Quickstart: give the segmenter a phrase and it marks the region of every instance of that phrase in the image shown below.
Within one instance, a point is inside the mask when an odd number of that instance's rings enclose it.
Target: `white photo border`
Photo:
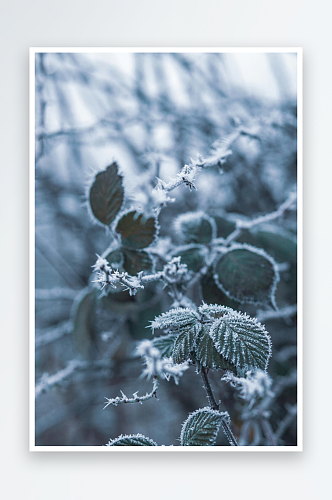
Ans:
[[[303,51],[302,47],[136,47],[30,47],[29,76],[29,451],[58,452],[116,452],[229,452],[272,452],[303,451]],[[297,57],[297,198],[298,213],[297,218],[298,225],[297,276],[297,370],[298,374],[297,389],[297,446],[259,446],[237,447],[230,446],[198,447],[173,447],[169,446],[143,447],[128,446],[124,447],[88,446],[35,446],[35,439],[35,54],[40,53],[181,53],[295,53]]]

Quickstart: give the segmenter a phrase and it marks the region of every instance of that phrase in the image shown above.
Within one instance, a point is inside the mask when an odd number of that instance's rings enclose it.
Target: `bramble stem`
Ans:
[[[217,403],[210,384],[207,374],[207,370],[204,366],[201,369],[201,374],[203,381],[205,392],[206,390],[208,400],[210,405],[213,410],[219,411],[219,406]],[[233,434],[228,422],[224,419],[223,419],[221,424],[224,432],[231,446],[238,446],[237,442]]]
[[[205,392],[206,390],[208,400],[210,405],[213,410],[219,410],[219,406],[216,402],[213,392],[208,379],[207,373],[207,369],[203,366],[201,369],[201,374],[203,381]]]

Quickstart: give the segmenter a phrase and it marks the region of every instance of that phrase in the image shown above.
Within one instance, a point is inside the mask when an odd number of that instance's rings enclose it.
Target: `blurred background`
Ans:
[[[127,292],[113,295],[107,307],[84,300],[91,278],[91,266],[110,243],[110,235],[92,220],[87,209],[87,193],[95,173],[116,160],[123,172],[126,197],[143,203],[149,185],[156,176],[165,179],[176,173],[197,154],[208,155],[212,144],[241,125],[249,133],[240,137],[232,147],[233,152],[223,167],[223,175],[216,167],[205,171],[197,178],[197,191],[191,192],[183,186],[171,194],[176,200],[160,213],[161,236],[174,238],[172,223],[177,214],[200,209],[214,217],[219,217],[218,236],[230,234],[234,216],[253,217],[276,210],[296,184],[297,166],[296,54],[232,53],[41,53],[36,55],[36,262],[36,446],[100,446],[122,433],[143,433],[160,444],[177,446],[182,423],[190,412],[208,404],[200,377],[190,367],[176,387],[173,381],[160,383],[157,401],[153,398],[142,405],[121,405],[103,410],[104,399],[119,396],[121,389],[128,397],[138,390],[140,395],[151,389],[151,383],[138,378],[142,370],[142,360],[131,357],[136,342],[151,335],[145,328],[154,317],[169,306],[169,301],[152,286],[130,298]],[[242,240],[267,250],[280,265],[281,278],[276,295],[277,305],[290,311],[283,317],[274,317],[254,306],[231,305],[261,318],[272,338],[273,356],[269,366],[269,373],[279,391],[271,406],[271,426],[275,431],[285,422],[279,444],[296,445],[296,387],[296,213],[292,211],[257,235],[245,234]],[[241,411],[243,403],[231,386],[220,381],[222,371],[210,374],[213,388],[224,409],[229,411],[235,435],[240,435],[242,426]],[[205,301],[230,304],[212,282],[203,283]],[[83,345],[89,339],[96,347],[92,359],[85,356]],[[262,446],[267,442],[252,429],[249,444],[257,439]],[[221,431],[216,444],[228,445]],[[81,325],[73,320],[79,307]]]

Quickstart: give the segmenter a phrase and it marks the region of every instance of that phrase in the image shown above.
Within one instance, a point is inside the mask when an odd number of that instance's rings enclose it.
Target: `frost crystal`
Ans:
[[[153,342],[146,340],[139,344],[135,353],[145,358],[146,367],[142,373],[142,377],[146,376],[149,380],[152,377],[156,377],[168,380],[173,377],[176,384],[178,384],[180,378],[189,367],[188,363],[174,364],[172,358],[166,358],[162,359],[159,350],[153,346]]]
[[[241,398],[253,404],[257,399],[261,399],[265,397],[273,394],[270,389],[272,384],[272,381],[268,374],[262,370],[256,369],[258,370],[251,370],[246,373],[246,377],[236,377],[232,372],[228,372],[220,379],[226,382],[230,382],[233,387],[237,387],[239,390]]]

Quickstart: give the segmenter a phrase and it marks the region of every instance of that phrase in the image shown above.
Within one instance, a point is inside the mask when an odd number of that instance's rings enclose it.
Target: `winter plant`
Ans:
[[[250,137],[250,132],[239,126],[231,134],[214,145],[209,155],[192,160],[173,177],[163,180],[153,175],[144,178],[135,198],[126,195],[120,166],[114,162],[94,176],[88,190],[88,208],[94,220],[105,228],[111,244],[97,257],[90,286],[83,294],[74,312],[74,323],[85,327],[73,330],[80,332],[80,351],[90,350],[89,323],[96,310],[96,302],[107,308],[112,297],[127,294],[131,297],[138,296],[148,289],[152,296],[162,293],[165,297],[163,311],[143,326],[154,334],[152,338],[138,342],[134,355],[143,359],[145,366],[141,375],[153,381],[151,391],[142,396],[136,391],[131,398],[122,393],[118,396],[106,398],[106,411],[121,404],[141,403],[157,397],[159,384],[165,380],[179,384],[181,377],[190,376],[189,368],[194,367],[197,375],[201,377],[209,406],[194,410],[183,423],[179,434],[180,446],[214,446],[221,426],[230,446],[247,445],[249,430],[253,436],[252,444],[260,441],[259,437],[263,434],[267,444],[278,445],[278,435],[273,431],[269,421],[271,404],[280,389],[270,378],[267,371],[272,352],[272,341],[262,322],[269,315],[283,317],[284,311],[277,306],[275,295],[283,264],[278,264],[265,248],[270,248],[279,239],[276,232],[262,231],[296,207],[296,191],[292,190],[276,211],[252,219],[244,217],[214,216],[203,211],[191,211],[179,214],[164,227],[166,220],[161,218],[164,208],[175,201],[175,190],[184,184],[190,191],[196,190],[197,176],[204,176],[208,168],[221,171],[232,151],[232,145],[242,136]],[[209,374],[219,370],[222,381],[230,384],[237,389],[237,404],[245,432],[236,437],[230,415],[216,399]],[[157,446],[153,440],[141,434],[131,434],[111,438],[106,446]],[[262,307],[255,316],[239,310],[242,304]]]

